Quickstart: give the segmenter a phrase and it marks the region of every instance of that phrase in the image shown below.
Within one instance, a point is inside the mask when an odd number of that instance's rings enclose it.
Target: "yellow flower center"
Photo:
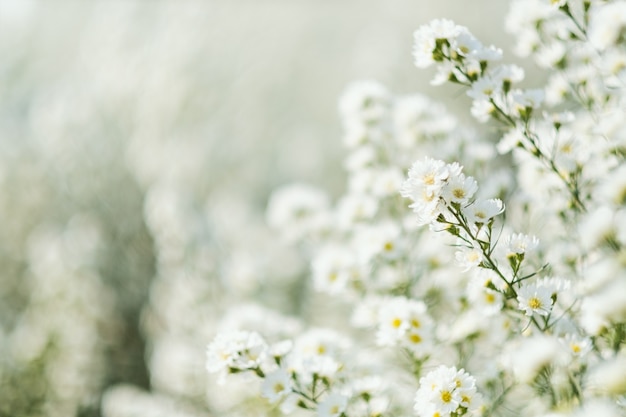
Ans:
[[[417,344],[421,342],[422,340],[422,339],[418,334],[412,333],[414,334],[410,334],[409,338],[411,342]]]
[[[479,260],[480,259],[480,255],[476,252],[470,252],[467,257],[468,261],[470,262],[474,262]]]
[[[274,393],[278,394],[279,393],[283,391],[284,391],[285,388],[283,384],[281,383],[276,383],[273,387]]]
[[[399,318],[394,318],[392,322],[392,326],[395,328],[399,328],[401,326],[402,322],[403,321]]]
[[[424,191],[423,196],[424,201],[429,202],[433,201],[435,198],[435,194]]]
[[[427,185],[434,185],[435,183],[435,178],[433,173],[430,173],[425,176],[424,177],[424,183]]]
[[[452,399],[452,395],[450,392],[446,390],[447,391],[442,391],[441,396],[441,400],[445,403],[449,403]]]
[[[452,192],[455,197],[459,199],[464,198],[466,194],[464,190],[460,188],[457,188],[452,191],[454,192]]]
[[[534,309],[538,309],[542,307],[542,304],[540,299],[536,297],[533,297],[529,299],[528,304],[530,308]]]

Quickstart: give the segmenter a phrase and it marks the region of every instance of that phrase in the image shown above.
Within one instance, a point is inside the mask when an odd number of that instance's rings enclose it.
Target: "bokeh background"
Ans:
[[[301,289],[307,268],[297,254],[277,241],[265,225],[264,209],[272,189],[288,182],[307,181],[336,195],[344,189],[340,124],[336,100],[350,80],[376,79],[398,94],[421,92],[441,100],[460,118],[470,122],[467,97],[453,87],[435,88],[428,84],[433,72],[414,69],[411,54],[413,30],[435,17],[446,17],[469,27],[484,43],[503,47],[507,61],[517,62],[507,49],[513,41],[503,28],[508,3],[498,0],[453,1],[396,0],[62,1],[0,0],[0,291],[0,416],[253,415],[254,408],[234,411],[232,397],[212,386],[203,364],[205,347],[234,306],[257,318],[260,306],[309,319]]]

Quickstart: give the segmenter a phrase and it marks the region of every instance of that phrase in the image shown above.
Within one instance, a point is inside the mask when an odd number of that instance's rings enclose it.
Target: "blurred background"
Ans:
[[[502,27],[508,4],[497,0],[453,1],[398,0],[320,1],[309,0],[225,1],[62,1],[0,0],[0,253],[0,416],[72,416],[251,415],[250,411],[233,410],[227,394],[216,395],[204,368],[204,349],[233,306],[247,301],[251,319],[264,307],[296,316],[303,311],[297,288],[308,272],[296,252],[278,243],[265,226],[264,211],[271,189],[292,181],[307,181],[336,195],[344,189],[340,120],[337,114],[337,99],[348,82],[358,79],[376,79],[398,94],[421,92],[441,100],[461,119],[470,122],[467,97],[452,87],[430,87],[431,73],[412,66],[412,31],[433,18],[446,17],[469,27],[481,41],[504,48],[507,61],[515,62],[506,48],[513,43]]]

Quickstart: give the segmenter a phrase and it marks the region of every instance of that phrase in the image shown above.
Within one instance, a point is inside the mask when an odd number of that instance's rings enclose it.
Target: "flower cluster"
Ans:
[[[338,100],[346,156],[340,164],[319,139],[332,138],[333,122],[307,126],[288,103],[304,90],[283,82],[308,83],[294,67],[274,64],[271,71],[257,58],[288,50],[300,60],[323,62],[326,71],[343,64],[300,51],[318,51],[319,37],[289,36],[266,21],[294,22],[272,7],[254,9],[248,23],[262,22],[263,39],[248,56],[229,42],[249,45],[252,25],[234,25],[225,15],[242,16],[240,5],[129,4],[72,6],[73,20],[61,6],[46,9],[31,2],[8,2],[0,14],[0,133],[4,139],[0,151],[0,212],[7,221],[0,230],[0,415],[133,417],[140,415],[178,417],[239,416],[428,417],[493,416],[573,417],[626,416],[626,0],[512,0],[506,27],[516,38],[515,52],[524,59],[522,68],[500,49],[452,21],[439,18],[416,29],[413,53],[415,67],[434,71],[433,85],[449,84],[458,93],[447,96],[466,107],[467,122],[424,94],[397,95],[377,80],[352,81]],[[380,76],[376,66],[391,68],[376,50],[405,29],[381,25],[356,54],[345,54],[344,42],[326,43],[339,54],[355,57],[370,76]],[[286,172],[299,171],[296,184],[284,184]],[[223,82],[225,74],[238,76],[237,83]],[[319,16],[309,12],[308,23],[317,25]],[[54,12],[68,23],[59,28]]]
[[[439,416],[443,417],[480,415],[480,397],[476,391],[476,379],[462,369],[458,370],[454,367],[441,366],[420,379],[420,386],[417,392],[415,400],[415,410],[418,416],[422,417]]]
[[[417,214],[418,224],[431,224],[435,222],[454,222],[454,215],[465,217],[470,224],[479,225],[491,223],[495,216],[502,213],[504,209],[502,201],[497,199],[474,201],[473,198],[478,188],[476,180],[472,176],[466,177],[462,172],[463,167],[457,163],[449,164],[426,157],[421,161],[414,163],[408,173],[409,177],[403,184],[400,195],[412,199],[411,209]]]
[[[262,395],[270,400],[324,416],[372,416],[414,413],[426,417],[489,415],[578,416],[588,413],[616,416],[626,413],[626,316],[624,252],[626,237],[623,226],[626,189],[624,162],[626,131],[614,121],[624,115],[623,41],[623,2],[536,1],[514,1],[509,25],[521,33],[518,50],[534,57],[541,68],[553,70],[545,88],[521,89],[525,73],[520,67],[501,63],[503,52],[494,46],[485,46],[466,28],[442,18],[416,30],[414,56],[416,67],[437,66],[434,84],[449,82],[463,86],[472,100],[471,113],[481,122],[495,125],[495,135],[480,139],[439,105],[422,96],[395,97],[376,81],[351,83],[339,102],[345,130],[347,190],[334,204],[317,190],[300,199],[289,187],[278,190],[270,200],[268,218],[296,219],[273,223],[279,233],[295,244],[310,263],[310,278],[321,309],[332,296],[352,310],[348,321],[331,319],[351,341],[345,351],[318,339],[307,350],[300,336],[292,336],[294,350],[266,365],[251,361],[246,347],[218,356],[237,365],[225,368],[231,373],[245,371],[262,379]],[[209,368],[214,368],[216,347],[224,336],[219,334],[209,349]],[[414,403],[409,403],[391,392],[413,392]],[[368,357],[367,367],[358,359],[362,354]],[[265,360],[251,347],[255,359]],[[602,30],[599,19],[610,21]]]
[[[270,345],[256,332],[242,331],[220,333],[207,348],[207,368],[209,372],[222,374],[222,383],[225,375],[249,372],[262,380],[260,386],[260,394],[272,404],[278,404],[281,410],[287,414],[297,408],[308,410],[317,410],[318,415],[328,417],[336,417],[366,409],[376,409],[381,413],[387,410],[389,402],[389,393],[379,380],[370,378],[350,380],[346,379],[346,372],[348,368],[354,375],[365,371],[364,366],[347,354],[353,348],[349,339],[332,330],[319,328],[312,328],[292,340],[283,340]]]

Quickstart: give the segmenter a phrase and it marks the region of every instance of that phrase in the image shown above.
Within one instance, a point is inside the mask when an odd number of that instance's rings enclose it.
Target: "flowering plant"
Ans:
[[[339,101],[345,131],[347,190],[333,206],[325,192],[305,184],[293,184],[276,191],[268,203],[267,222],[309,260],[312,292],[302,288],[322,310],[331,298],[340,303],[350,320],[334,319],[335,329],[272,313],[272,322],[256,328],[230,328],[217,335],[207,348],[207,369],[225,383],[246,384],[259,380],[255,394],[265,398],[271,412],[326,416],[367,416],[412,415],[431,417],[494,415],[539,416],[626,415],[626,127],[626,1],[516,0],[506,25],[518,36],[517,51],[548,71],[547,84],[536,88],[523,88],[524,71],[518,66],[500,63],[506,58],[498,47],[483,45],[468,29],[443,18],[416,29],[414,51],[416,67],[437,67],[433,84],[453,83],[464,89],[472,100],[471,114],[490,129],[477,133],[463,126],[440,105],[421,95],[395,96],[375,81],[354,82]]]

